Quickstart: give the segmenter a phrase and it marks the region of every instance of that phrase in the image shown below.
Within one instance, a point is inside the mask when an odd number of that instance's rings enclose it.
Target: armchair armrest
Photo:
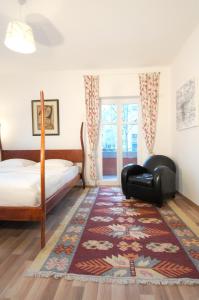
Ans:
[[[176,176],[175,172],[170,169],[169,167],[161,165],[155,168],[153,173],[154,177],[154,183],[156,186],[156,187],[160,189],[162,194],[164,195],[172,193],[175,193],[176,185]]]
[[[129,164],[125,166],[124,167],[121,173],[121,180],[123,193],[126,195],[126,184],[129,176],[132,175],[136,175],[141,174],[147,172],[147,169],[139,165],[133,164]]]

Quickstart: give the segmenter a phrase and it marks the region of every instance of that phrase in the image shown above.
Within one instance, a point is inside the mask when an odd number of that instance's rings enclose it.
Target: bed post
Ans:
[[[46,211],[45,192],[45,122],[44,99],[44,95],[43,91],[40,92],[41,110],[41,140],[40,159],[40,166],[41,186],[41,207],[42,211],[41,216],[41,247],[42,249],[45,245],[45,231],[46,215]]]
[[[83,185],[83,189],[85,189],[85,180],[84,176],[85,160],[85,153],[83,139],[83,124],[84,126],[83,121],[81,124],[80,137],[82,152],[82,168],[81,177]]]

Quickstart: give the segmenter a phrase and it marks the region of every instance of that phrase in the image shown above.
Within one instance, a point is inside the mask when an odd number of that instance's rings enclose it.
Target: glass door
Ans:
[[[100,136],[99,159],[100,181],[99,183],[104,184],[114,184],[116,185],[120,183],[121,169],[122,171],[123,166],[129,163],[137,163],[138,135],[138,129],[139,107],[137,99],[136,100],[128,99],[122,100],[124,99],[107,99],[105,100],[101,100],[101,123]]]
[[[132,163],[137,163],[137,155],[138,135],[138,105],[137,103],[133,103],[131,104],[123,104],[122,107],[122,167],[127,164]]]
[[[117,142],[118,136],[117,132],[118,130],[118,108],[116,104],[102,104],[101,111],[101,123],[102,145],[102,174],[103,180],[117,180],[117,148],[118,140]]]

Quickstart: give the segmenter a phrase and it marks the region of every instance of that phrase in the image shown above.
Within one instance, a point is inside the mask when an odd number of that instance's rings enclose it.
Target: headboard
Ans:
[[[45,146],[44,144],[43,150],[45,154],[45,159],[63,159],[71,161],[75,163],[82,163],[81,172],[81,176],[83,183],[84,188],[85,186],[84,174],[85,162],[85,155],[83,137],[83,122],[82,122],[80,130],[80,135],[81,149],[69,149],[45,150]],[[41,158],[42,148],[41,146],[41,150],[3,150],[2,147],[1,142],[1,138],[0,140],[0,149],[1,159],[3,160],[15,158],[27,159],[32,160],[36,162],[39,162]],[[44,172],[45,174],[45,169]]]
[[[80,130],[80,135],[81,149],[65,149],[49,150],[45,150],[45,159],[65,159],[71,161],[75,163],[82,163],[82,178],[84,175],[85,159],[85,155],[83,139],[83,122],[82,122]],[[1,159],[3,160],[15,158],[27,159],[32,160],[36,162],[40,162],[40,157],[41,151],[39,150],[3,150],[1,142],[1,136],[0,139],[0,149]]]
[[[84,158],[84,154],[82,150],[80,149],[60,149],[58,150],[45,150],[45,158],[48,159],[64,159],[69,160],[75,163],[82,162],[83,162]],[[2,150],[2,160],[10,159],[15,158],[27,159],[32,160],[36,162],[40,162],[40,150]]]

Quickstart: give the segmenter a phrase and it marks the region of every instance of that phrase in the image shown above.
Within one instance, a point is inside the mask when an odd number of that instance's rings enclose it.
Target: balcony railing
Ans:
[[[114,151],[103,151],[103,176],[117,176],[117,153]],[[130,163],[137,163],[137,152],[132,152],[128,151],[130,152],[123,152],[123,166]]]

